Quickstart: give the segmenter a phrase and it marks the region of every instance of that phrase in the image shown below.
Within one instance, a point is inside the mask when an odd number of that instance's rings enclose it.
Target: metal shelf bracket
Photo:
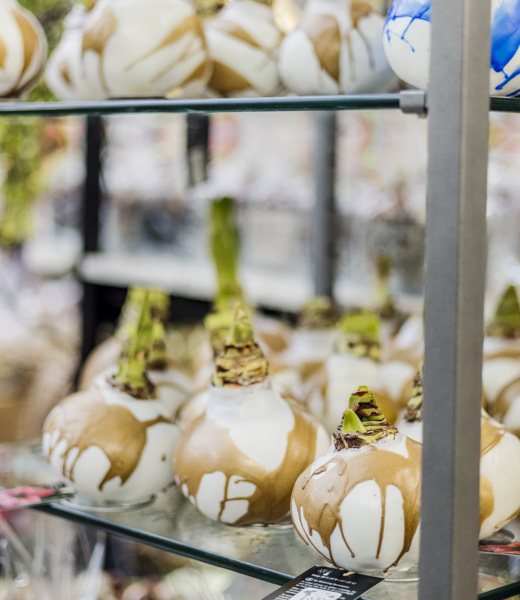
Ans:
[[[400,92],[399,99],[399,105],[402,112],[406,114],[414,114],[421,118],[425,118],[428,112],[427,93],[423,90],[404,90]]]

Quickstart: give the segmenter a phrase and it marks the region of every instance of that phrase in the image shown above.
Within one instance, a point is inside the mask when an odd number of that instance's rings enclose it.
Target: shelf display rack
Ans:
[[[425,386],[421,550],[418,585],[387,583],[384,592],[366,598],[418,598],[422,600],[473,600],[477,595],[478,569],[488,561],[506,561],[505,571],[518,580],[516,557],[479,556],[477,541],[483,306],[485,279],[486,201],[489,110],[520,112],[520,99],[488,98],[490,0],[475,3],[470,0],[436,0],[432,7],[431,81],[429,91],[355,96],[304,97],[210,100],[115,100],[104,102],[31,104],[7,102],[0,104],[0,116],[29,115],[49,116],[88,115],[89,121],[88,142],[92,148],[101,143],[96,122],[100,115],[147,112],[200,113],[247,111],[314,111],[330,114],[322,126],[332,132],[333,111],[399,109],[420,115],[429,114],[429,155],[427,204],[425,318]],[[146,510],[138,519],[122,514],[105,518],[71,508],[55,506],[44,510],[61,517],[78,520],[176,552],[187,552],[211,563],[216,555],[224,566],[281,584],[315,562],[294,542],[279,544],[289,555],[286,562],[278,561],[279,571],[253,553],[241,558],[197,548],[190,538],[165,538],[163,515],[176,512],[175,490],[170,491],[169,499]],[[329,197],[326,203],[317,202],[317,210],[324,210],[318,247],[323,248],[327,240],[333,170],[323,168],[317,185]],[[99,184],[90,189],[88,182],[99,182],[99,153],[90,151],[84,205],[97,211]],[[85,252],[95,252],[96,225],[91,222]],[[517,588],[484,594],[482,599],[509,597]],[[209,540],[221,536],[207,522],[200,533]],[[316,286],[316,290],[327,291],[333,271]],[[263,551],[269,559],[278,556],[274,550],[270,555],[268,540]],[[231,528],[222,537],[240,536]],[[291,532],[280,532],[281,538],[295,535]],[[85,304],[91,302],[86,286]],[[84,228],[89,226],[86,208]],[[190,514],[196,531],[198,521]],[[295,557],[303,553],[302,563]],[[263,540],[261,528],[257,534]]]

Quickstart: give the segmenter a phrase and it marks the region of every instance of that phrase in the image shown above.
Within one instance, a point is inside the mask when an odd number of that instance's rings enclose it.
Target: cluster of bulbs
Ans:
[[[62,100],[98,100],[107,98],[164,96],[169,97],[273,96],[288,92],[301,95],[369,93],[385,91],[397,85],[397,77],[418,88],[426,88],[429,80],[431,0],[394,0],[386,19],[366,0],[307,0],[304,10],[297,0],[178,0],[93,0],[75,5],[66,20],[63,38],[47,62],[46,80],[53,92]],[[46,42],[42,28],[32,14],[21,8],[15,0],[0,0],[0,97],[21,97],[42,74],[46,61]],[[514,96],[520,92],[520,38],[516,25],[520,23],[520,0],[492,0],[490,95]]]
[[[170,97],[272,96],[283,93],[310,94],[364,93],[381,91],[395,85],[396,79],[384,55],[382,40],[383,17],[365,0],[308,0],[304,11],[295,0],[151,0],[145,3],[135,0],[98,0],[87,4],[78,2],[66,18],[64,35],[47,62],[46,79],[52,91],[62,100],[94,100],[123,97]],[[5,97],[21,95],[45,67],[45,38],[39,23],[13,0],[2,0],[0,9],[13,15],[9,21],[2,19],[0,38],[13,65],[0,63],[0,75],[9,80],[0,92]],[[35,55],[31,63],[25,54],[30,47]],[[19,59],[20,64],[15,70],[14,58]],[[10,22],[14,19],[18,24],[18,30]]]

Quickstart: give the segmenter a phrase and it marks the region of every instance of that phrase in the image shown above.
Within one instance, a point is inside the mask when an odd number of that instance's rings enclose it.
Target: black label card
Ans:
[[[346,571],[330,567],[315,566],[266,597],[262,600],[355,600],[384,579]]]

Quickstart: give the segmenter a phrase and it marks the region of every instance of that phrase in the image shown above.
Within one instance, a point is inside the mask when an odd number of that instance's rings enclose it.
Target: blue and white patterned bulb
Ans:
[[[429,81],[431,0],[394,0],[384,27],[384,48],[389,62],[397,75],[409,84],[421,88],[426,88]],[[492,0],[490,76],[490,94],[494,96],[517,96],[520,92],[520,0]]]

